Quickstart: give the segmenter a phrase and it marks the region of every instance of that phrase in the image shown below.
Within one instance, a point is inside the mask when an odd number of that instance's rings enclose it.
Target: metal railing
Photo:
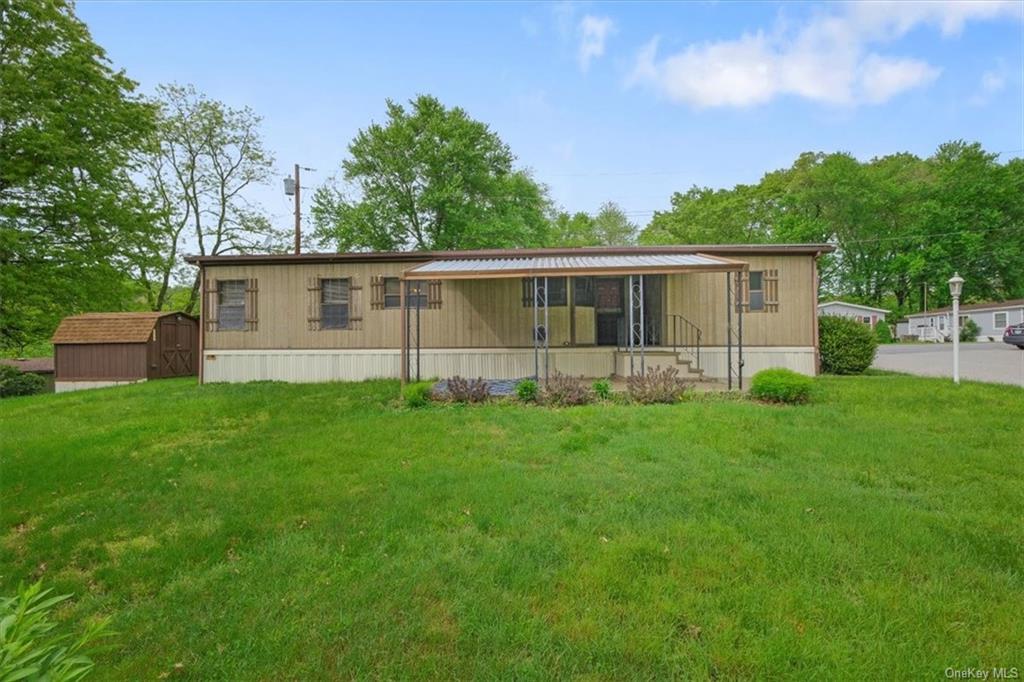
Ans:
[[[676,314],[669,314],[669,322],[672,348],[677,353],[682,352],[687,354],[695,361],[697,370],[701,368],[701,356],[702,330],[684,316]]]

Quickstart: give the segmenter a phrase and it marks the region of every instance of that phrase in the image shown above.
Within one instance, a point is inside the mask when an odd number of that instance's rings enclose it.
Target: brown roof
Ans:
[[[1012,308],[1024,306],[1024,299],[1014,299],[998,302],[985,302],[960,305],[960,311],[972,311],[994,309]],[[949,312],[952,312],[952,306],[945,307],[921,312],[908,313],[908,317],[918,317]]]
[[[44,374],[54,372],[54,361],[52,357],[44,357],[42,358],[34,358],[0,359],[0,364],[12,366],[17,368],[23,372]]]
[[[677,245],[661,246],[545,248],[517,249],[495,249],[451,251],[362,252],[286,254],[236,254],[216,256],[187,255],[186,261],[192,264],[271,264],[343,262],[421,262],[439,259],[445,260],[514,257],[574,256],[595,255],[611,256],[624,255],[643,255],[696,254],[723,255],[790,254],[817,255],[834,251],[835,247],[828,244],[719,244],[715,245]]]
[[[138,312],[88,313],[65,318],[58,327],[52,339],[52,344],[122,343],[147,342],[157,320],[168,315],[179,315],[183,313],[165,312]]]

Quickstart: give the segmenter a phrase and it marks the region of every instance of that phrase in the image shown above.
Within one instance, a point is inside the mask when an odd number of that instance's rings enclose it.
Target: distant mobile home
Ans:
[[[55,390],[61,392],[118,385],[154,379],[196,375],[196,350],[198,342],[198,322],[196,317],[176,312],[122,312],[118,313],[89,313],[66,318],[61,322],[52,339],[54,346]]]
[[[822,244],[571,248],[427,252],[192,256],[187,261],[199,267],[203,286],[199,367],[201,382],[276,380],[295,382],[461,376],[512,379],[555,371],[590,377],[628,375],[650,365],[675,365],[683,374],[735,380],[767,367],[786,367],[812,376],[817,370],[817,257],[833,248]]]
[[[890,312],[889,310],[837,300],[817,304],[819,315],[831,315],[850,318],[874,328],[880,321],[884,323],[885,316]]]

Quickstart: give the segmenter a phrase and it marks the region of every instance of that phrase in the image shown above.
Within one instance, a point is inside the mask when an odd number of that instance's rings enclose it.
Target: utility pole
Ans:
[[[297,256],[301,251],[301,202],[300,197],[301,193],[300,174],[300,166],[295,163],[294,170],[294,176],[295,190],[294,194],[295,204],[295,209],[294,213],[295,217],[294,251]]]

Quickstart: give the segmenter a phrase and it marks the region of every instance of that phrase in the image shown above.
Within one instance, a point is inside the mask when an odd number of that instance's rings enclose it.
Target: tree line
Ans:
[[[967,294],[974,298],[1024,297],[1024,160],[1004,162],[978,145],[951,141],[926,160],[903,153],[862,162],[847,154],[803,153],[790,168],[766,174],[758,184],[718,190],[696,187],[672,196],[670,211],[658,212],[642,232],[618,205],[608,202],[593,214],[564,212],[489,126],[427,94],[405,103],[386,102],[384,119],[357,132],[336,175],[313,193],[309,241],[317,248],[343,251],[694,243],[829,241],[839,249],[823,263],[823,286],[828,292],[905,311],[919,308],[926,294],[935,304],[945,301],[943,282],[956,269],[968,280]],[[252,188],[273,181],[274,157],[263,141],[259,114],[209,98],[189,85],[165,84],[146,97],[123,71],[115,70],[67,1],[0,0],[0,350],[20,349],[48,338],[63,315],[93,310],[168,309],[196,311],[199,281],[182,256],[286,250],[289,234],[248,200]]]

